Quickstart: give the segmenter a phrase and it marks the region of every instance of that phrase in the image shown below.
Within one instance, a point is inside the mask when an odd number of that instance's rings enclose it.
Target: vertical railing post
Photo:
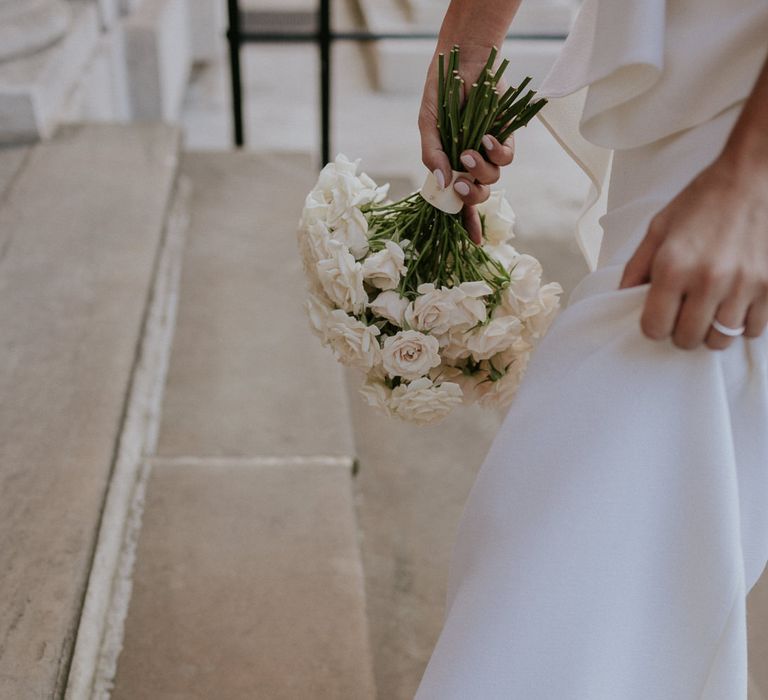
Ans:
[[[321,166],[330,161],[331,106],[331,0],[319,0],[319,16],[318,39],[320,66],[320,81],[321,161]]]
[[[241,40],[241,16],[238,0],[228,0],[228,26],[227,37],[229,46],[230,62],[232,110],[233,120],[233,133],[235,146],[239,148],[243,146],[244,142],[243,111],[242,80],[240,56]]]

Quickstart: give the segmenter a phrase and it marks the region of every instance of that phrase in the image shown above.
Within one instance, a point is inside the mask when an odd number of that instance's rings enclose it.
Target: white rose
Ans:
[[[379,329],[373,325],[369,326],[340,310],[336,309],[329,313],[326,326],[326,337],[337,359],[343,364],[368,370],[377,365],[381,359],[381,352],[377,337],[380,333]]]
[[[441,342],[441,356],[446,360],[452,363],[468,358],[471,354],[466,345],[468,333],[466,331],[458,329],[452,329],[451,331],[440,338]]]
[[[412,328],[423,331],[430,331],[433,335],[440,336],[446,333],[457,321],[456,293],[448,288],[437,289],[433,283],[422,283],[417,289],[419,295],[408,307],[405,313],[405,320]]]
[[[396,291],[391,290],[379,293],[372,302],[369,302],[368,307],[376,316],[383,318],[398,327],[403,327],[404,313],[409,304],[408,299],[402,296]]]
[[[492,245],[503,243],[514,236],[515,215],[509,203],[505,198],[500,190],[494,190],[486,201],[477,206],[478,210],[484,217],[484,234],[487,241]]]
[[[538,338],[545,333],[556,314],[560,304],[559,296],[563,291],[561,285],[555,282],[551,282],[541,287],[535,303],[531,304],[530,308],[534,309],[536,313],[529,316],[525,321],[525,326],[528,331],[534,338]]]
[[[424,375],[432,368],[440,364],[439,344],[437,339],[414,330],[405,330],[385,339],[382,351],[382,359],[384,368],[391,377],[400,377],[408,380],[415,379]]]
[[[406,272],[406,267],[404,263],[405,255],[401,247],[394,241],[386,240],[384,249],[370,255],[363,261],[363,276],[373,286],[383,290],[391,290],[396,288],[400,280],[400,276]]]
[[[310,326],[313,333],[321,340],[324,345],[327,345],[328,339],[327,333],[330,314],[332,310],[327,304],[324,299],[314,293],[310,293],[305,302],[304,307],[310,322]]]
[[[456,406],[462,403],[462,395],[460,387],[456,384],[451,382],[446,382],[436,385],[426,376],[406,384],[401,384],[392,391],[390,402],[393,413],[400,418],[420,425],[433,424],[443,419]]]
[[[466,330],[485,320],[487,316],[486,306],[482,297],[492,293],[492,289],[487,283],[476,281],[474,282],[465,282],[456,287],[452,288],[453,297],[455,308],[452,319],[452,327],[458,327]]]
[[[435,384],[443,382],[451,382],[457,384],[460,388],[462,392],[462,400],[464,404],[468,404],[473,403],[476,399],[476,388],[478,383],[486,378],[487,374],[481,371],[469,372],[461,368],[448,365],[441,365],[440,367],[432,370],[429,376]]]
[[[494,259],[500,262],[508,272],[519,258],[520,255],[513,246],[506,243],[501,243],[496,245],[487,244],[483,246],[483,250]]]
[[[508,349],[515,341],[519,339],[523,330],[523,324],[520,319],[514,316],[502,316],[495,318],[466,336],[466,347],[477,361],[488,359],[498,353]]]
[[[360,393],[365,399],[368,404],[373,407],[381,410],[388,415],[393,415],[390,406],[390,402],[392,391],[386,384],[374,377],[369,376],[360,388]]]
[[[368,300],[363,284],[363,278],[362,265],[356,261],[345,246],[335,241],[329,241],[331,257],[317,262],[318,279],[323,289],[331,301],[345,311],[357,314],[362,312]]]
[[[488,408],[495,407],[505,407],[510,403],[516,393],[519,386],[519,379],[516,373],[509,372],[502,377],[494,381],[488,378],[477,383],[475,391],[474,400],[481,405]]]

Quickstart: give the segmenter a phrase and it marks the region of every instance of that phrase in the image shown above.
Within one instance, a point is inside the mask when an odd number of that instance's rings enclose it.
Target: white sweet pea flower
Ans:
[[[390,403],[394,415],[404,420],[410,421],[420,425],[434,424],[446,417],[454,407],[462,403],[462,395],[460,387],[456,384],[451,382],[444,382],[436,386],[427,376],[396,387],[392,392]]]
[[[331,257],[317,262],[318,279],[328,298],[341,309],[348,312],[358,314],[362,312],[368,300],[363,284],[363,278],[362,265],[356,261],[345,246],[336,241],[330,241],[328,245],[331,252]]]
[[[333,220],[331,237],[345,245],[356,259],[362,258],[368,251],[368,222],[359,208],[355,207],[349,207]]]
[[[525,303],[533,302],[537,297],[541,283],[542,267],[539,261],[535,258],[526,254],[521,254],[516,261],[514,266],[510,272],[510,280],[509,291],[519,300]]]
[[[500,243],[495,245],[487,244],[483,245],[483,250],[489,255],[500,262],[508,272],[521,256],[512,245],[505,243]]]
[[[466,335],[466,347],[474,358],[478,361],[488,359],[498,353],[508,349],[516,340],[520,338],[523,331],[523,324],[520,319],[514,316],[501,316],[492,319],[486,324]]]
[[[400,296],[399,292],[392,290],[380,292],[373,301],[369,302],[368,307],[376,316],[383,318],[398,327],[402,328],[403,324],[405,311],[409,304],[408,299]]]
[[[405,255],[401,247],[394,241],[386,240],[384,249],[370,255],[363,261],[363,276],[373,286],[383,290],[393,290],[398,286],[401,275],[405,273],[407,268],[404,263]]]
[[[386,384],[375,377],[369,375],[363,384],[360,389],[360,393],[369,405],[382,411],[390,417],[392,414],[390,403],[392,391]]]
[[[439,344],[437,339],[414,330],[405,330],[385,339],[382,350],[383,367],[391,377],[399,377],[409,380],[415,379],[427,374],[431,368],[440,365]]]
[[[543,335],[546,331],[554,318],[559,307],[560,301],[559,296],[563,290],[560,284],[552,282],[541,287],[536,300],[529,308],[536,311],[524,320],[526,329],[534,339]]]
[[[309,293],[304,305],[307,315],[309,319],[312,332],[322,341],[323,345],[327,345],[328,341],[328,326],[332,309],[323,298],[314,293]]]
[[[492,245],[503,243],[514,236],[515,215],[509,203],[500,190],[493,190],[486,201],[477,206],[478,212],[484,216],[484,235],[487,241]]]
[[[299,228],[306,228],[313,223],[318,222],[326,223],[329,215],[329,206],[322,191],[314,190],[307,195],[299,224]]]
[[[405,320],[411,328],[422,331],[428,331],[437,336],[441,336],[449,331],[451,327],[464,320],[464,316],[457,320],[458,313],[456,304],[457,294],[451,289],[447,288],[437,289],[433,283],[422,283],[417,289],[420,295],[410,303],[405,313]]]
[[[329,243],[331,239],[331,235],[330,231],[325,223],[321,221],[315,221],[307,226],[301,237],[306,248],[308,255],[314,262],[331,257],[332,253]]]
[[[365,203],[381,204],[386,198],[390,185],[387,183],[381,186],[377,185],[374,180],[365,173],[360,173],[359,178],[364,188],[362,195],[366,201]]]
[[[325,219],[333,229],[348,210],[360,207],[368,203],[382,201],[385,197],[389,186],[377,187],[375,182],[368,176],[357,176],[357,170],[361,160],[351,161],[340,153],[333,162],[326,164],[322,170],[312,194],[313,200],[325,203],[328,207]]]
[[[381,361],[381,352],[377,337],[381,333],[376,326],[369,326],[364,323],[340,310],[336,309],[329,313],[326,325],[326,338],[337,359],[343,364],[369,371]]]

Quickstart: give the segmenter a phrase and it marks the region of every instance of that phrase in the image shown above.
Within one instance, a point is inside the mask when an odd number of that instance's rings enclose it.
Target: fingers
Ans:
[[[732,328],[739,328],[744,325],[750,305],[750,296],[744,291],[733,293],[723,300],[710,318],[710,322],[715,319],[725,326]],[[729,336],[720,332],[710,325],[706,338],[706,344],[710,349],[723,350],[732,344],[735,340],[735,336]]]
[[[625,266],[619,288],[620,289],[641,285],[650,281],[652,265],[657,252],[665,237],[661,226],[654,219],[649,226],[647,233],[630,259]]]
[[[467,170],[468,174],[478,182],[485,185],[489,185],[498,181],[500,176],[500,167],[485,160],[482,157],[477,151],[469,150],[463,152],[460,158],[461,162]]]
[[[475,206],[465,206],[463,209],[463,218],[465,227],[470,236],[471,240],[477,245],[481,245],[482,241],[482,227],[479,214]]]
[[[744,335],[747,337],[758,337],[763,333],[768,323],[768,295],[764,293],[753,300],[747,312],[746,317],[743,323],[746,327]],[[719,316],[717,319],[724,323]]]
[[[677,347],[690,350],[699,346],[709,335],[711,328],[711,323],[718,309],[718,300],[704,293],[686,295],[679,312],[672,335],[672,340]]]
[[[485,156],[488,161],[493,164],[502,167],[508,165],[512,162],[514,155],[514,138],[512,135],[502,144],[493,135],[487,134],[482,138],[482,145],[485,152]]]
[[[451,182],[452,168],[448,157],[443,150],[439,133],[436,126],[437,122],[436,116],[432,114],[427,106],[423,106],[419,116],[418,124],[421,136],[422,162],[437,178],[441,184]],[[438,174],[442,174],[442,182]]]
[[[471,182],[465,177],[460,177],[453,183],[453,189],[459,196],[466,205],[473,205],[478,204],[488,199],[490,193],[490,189],[487,185]]]
[[[653,340],[661,340],[670,336],[674,327],[681,304],[683,300],[681,291],[669,286],[650,284],[640,322],[642,332],[649,338]]]

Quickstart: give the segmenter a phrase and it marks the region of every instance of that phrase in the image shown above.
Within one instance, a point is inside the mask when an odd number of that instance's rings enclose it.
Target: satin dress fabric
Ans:
[[[740,337],[725,351],[678,349],[670,340],[652,341],[641,333],[639,321],[649,284],[618,290],[624,265],[641,241],[653,216],[719,154],[744,104],[740,99],[697,123],[636,146],[623,144],[613,149],[606,212],[600,219],[603,235],[596,267],[580,282],[534,352],[520,388],[474,482],[459,524],[451,558],[444,625],[414,700],[747,700],[746,596],[768,561],[768,333],[753,339]],[[635,105],[653,120],[654,101]]]

